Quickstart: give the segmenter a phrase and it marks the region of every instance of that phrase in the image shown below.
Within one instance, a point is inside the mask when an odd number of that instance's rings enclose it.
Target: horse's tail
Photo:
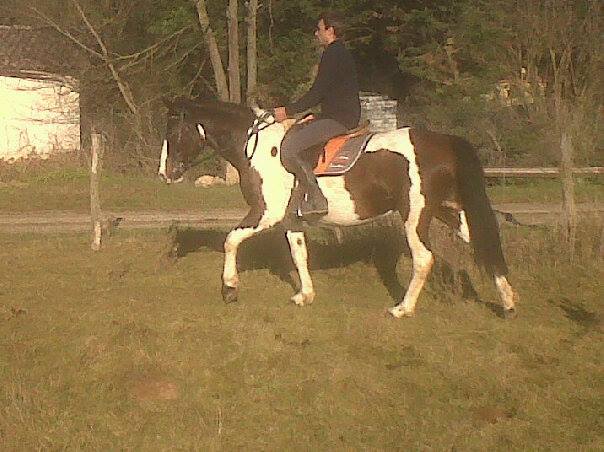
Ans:
[[[508,270],[502,250],[498,223],[486,193],[484,173],[476,151],[469,142],[463,139],[456,137],[454,148],[456,159],[456,173],[457,187],[467,221],[470,234],[470,241],[473,247],[475,260],[477,264],[485,269],[491,276],[507,276]]]

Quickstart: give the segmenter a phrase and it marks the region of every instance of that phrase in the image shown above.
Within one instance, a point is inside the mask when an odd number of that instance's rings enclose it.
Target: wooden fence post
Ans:
[[[102,215],[99,192],[99,169],[102,163],[103,151],[102,137],[100,133],[93,128],[91,135],[91,156],[90,179],[90,201],[91,215],[92,237],[91,246],[92,250],[96,251],[100,250],[101,245],[102,225]]]
[[[571,253],[573,254],[576,235],[577,218],[575,200],[573,172],[572,164],[573,156],[573,151],[571,139],[567,132],[563,131],[561,137],[561,141],[560,145],[561,151],[561,164],[560,173],[562,181],[563,193],[563,224],[565,237],[567,242],[570,246]]]
[[[599,242],[598,259],[602,261],[604,261],[604,219],[601,223],[600,234]]]

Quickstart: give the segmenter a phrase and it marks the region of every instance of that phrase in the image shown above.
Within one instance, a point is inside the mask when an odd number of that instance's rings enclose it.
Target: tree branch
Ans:
[[[86,25],[90,33],[93,35],[102,51],[102,58],[109,69],[126,103],[137,119],[138,117],[138,108],[135,103],[133,95],[127,82],[120,75],[112,62],[109,58],[109,53],[104,42],[88,19],[78,0],[71,0]],[[139,137],[142,139],[142,132],[139,130],[141,132]]]
[[[74,43],[89,53],[98,58],[102,59],[104,55],[90,48],[84,44],[70,33],[62,28],[55,22],[50,18],[34,7],[30,7],[31,10],[39,16],[51,26],[58,32],[69,39]]]

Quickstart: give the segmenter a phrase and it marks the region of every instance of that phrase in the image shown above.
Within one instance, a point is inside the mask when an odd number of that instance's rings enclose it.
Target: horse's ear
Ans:
[[[285,132],[286,132],[295,124],[297,120],[293,118],[289,118],[282,121],[281,123],[284,127]]]

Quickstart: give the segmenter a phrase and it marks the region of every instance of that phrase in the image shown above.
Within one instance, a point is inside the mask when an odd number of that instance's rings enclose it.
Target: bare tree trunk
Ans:
[[[247,104],[250,105],[256,103],[257,95],[257,20],[258,0],[251,0],[248,2],[247,25]]]
[[[597,256],[599,260],[604,261],[604,221],[602,221],[600,231],[600,240],[599,247],[598,256]]]
[[[274,50],[273,28],[274,30],[274,18],[272,8],[272,0],[268,0],[268,4],[269,26],[268,33],[269,45],[272,52],[273,48]]]
[[[198,17],[204,36],[207,45],[214,74],[216,86],[220,100],[225,101],[229,101],[229,91],[225,73],[218,47],[213,31],[210,26],[209,16],[208,15],[205,0],[194,0],[196,8],[198,13]]]
[[[228,31],[228,46],[229,64],[228,68],[229,80],[229,101],[239,104],[241,103],[241,91],[239,57],[239,43],[238,20],[238,0],[229,0],[229,3],[227,11]]]
[[[101,135],[93,129],[91,136],[91,156],[90,179],[90,197],[91,219],[92,235],[91,248],[95,251],[99,251],[101,247],[102,223],[102,213],[100,204],[99,187],[99,169],[101,165],[103,153],[103,149]]]
[[[563,192],[563,224],[565,237],[572,253],[574,249],[576,234],[576,224],[577,220],[574,190],[574,183],[572,170],[573,152],[572,143],[568,132],[563,131],[561,135],[561,141],[560,145],[561,151],[561,165],[560,172],[562,180]]]

